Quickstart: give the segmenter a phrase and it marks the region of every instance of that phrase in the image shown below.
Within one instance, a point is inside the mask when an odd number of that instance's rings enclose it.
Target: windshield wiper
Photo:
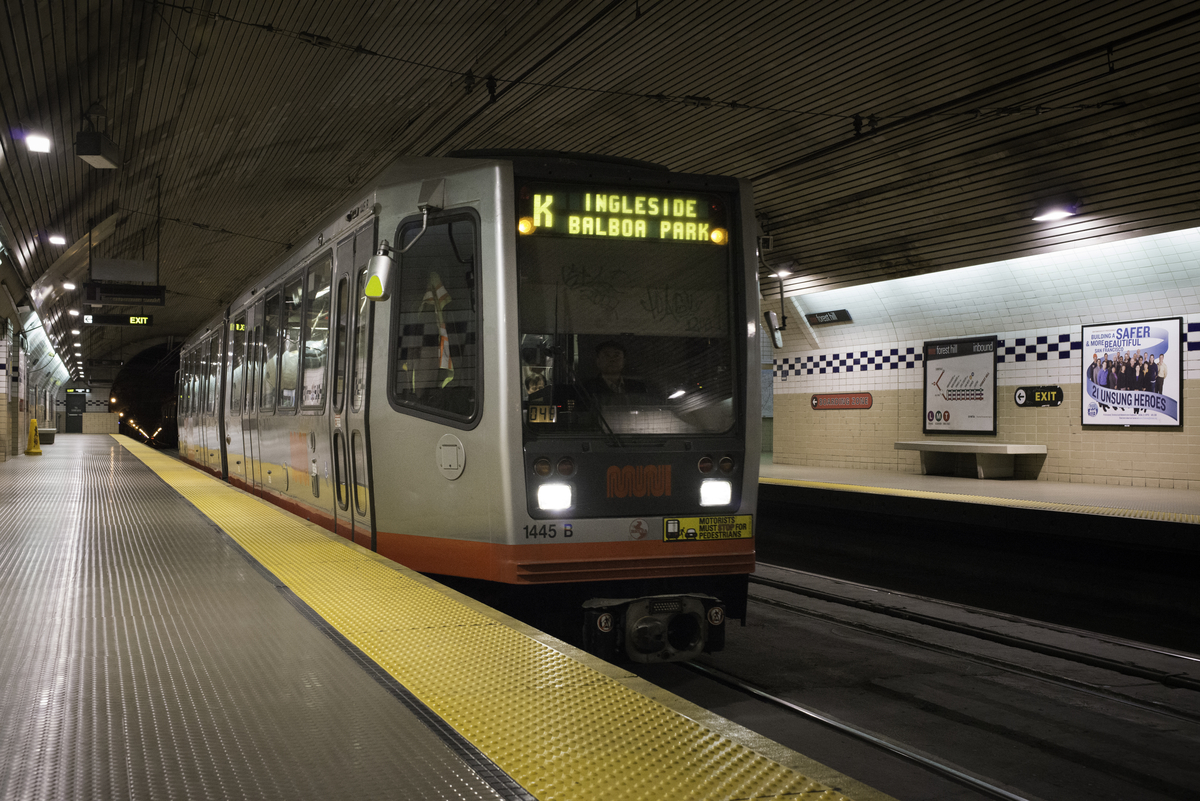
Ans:
[[[588,401],[589,408],[593,409],[601,426],[601,430],[609,440],[609,444],[619,448],[624,447],[618,435],[608,422],[603,413],[601,407],[598,397],[587,389],[584,383],[578,381],[573,379],[572,383],[578,391],[582,393]]]

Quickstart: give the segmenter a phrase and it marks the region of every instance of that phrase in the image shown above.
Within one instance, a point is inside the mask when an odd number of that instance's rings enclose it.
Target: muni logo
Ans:
[[[644,497],[648,495],[656,497],[671,496],[671,465],[645,465],[633,466],[627,465],[623,467],[610,466],[607,471],[607,498]]]

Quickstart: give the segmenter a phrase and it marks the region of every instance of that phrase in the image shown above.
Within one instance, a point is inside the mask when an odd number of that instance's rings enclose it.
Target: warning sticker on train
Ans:
[[[663,541],[696,541],[752,538],[752,515],[741,515],[739,516],[722,516],[675,518],[664,518]]]

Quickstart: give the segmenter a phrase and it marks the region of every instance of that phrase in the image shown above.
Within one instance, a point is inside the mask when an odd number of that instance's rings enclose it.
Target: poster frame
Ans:
[[[997,367],[998,337],[994,334],[924,341],[921,348],[923,368],[922,383],[923,406],[921,418],[923,435],[939,435],[946,434],[958,436],[987,435],[997,436],[998,415],[997,396]],[[968,344],[990,340],[992,347],[992,368],[990,372],[990,388],[992,403],[992,425],[990,430],[977,429],[929,428],[929,385],[928,374],[930,359],[928,359],[930,348],[954,344]]]
[[[1183,390],[1184,342],[1185,325],[1183,316],[1152,317],[1135,320],[1122,320],[1118,322],[1086,323],[1080,326],[1081,358],[1078,376],[1080,391],[1080,416],[1081,428],[1085,430],[1164,430],[1182,430],[1184,422],[1184,394]],[[1177,359],[1173,366],[1179,379],[1179,396],[1176,400],[1178,411],[1178,423],[1133,424],[1118,422],[1088,422],[1087,415],[1086,373],[1090,362],[1086,347],[1087,329],[1155,323],[1173,323],[1177,325],[1175,342],[1177,355]]]

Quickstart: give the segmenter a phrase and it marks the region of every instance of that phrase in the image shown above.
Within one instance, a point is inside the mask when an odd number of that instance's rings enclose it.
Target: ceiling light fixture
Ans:
[[[25,136],[25,140],[28,150],[39,153],[49,153],[51,150],[51,140],[46,135],[35,133],[30,133]]]
[[[74,317],[78,316],[80,313],[78,310],[74,309],[70,309],[69,314]]]
[[[1076,215],[1079,210],[1080,204],[1074,197],[1057,197],[1044,199],[1038,203],[1033,221],[1043,222],[1061,220]]]
[[[57,246],[61,246],[66,244],[66,240],[63,236],[55,234],[57,235],[50,235],[48,239],[49,243]]]
[[[71,291],[76,289],[76,285],[72,282],[66,281],[62,285],[65,290]]]

